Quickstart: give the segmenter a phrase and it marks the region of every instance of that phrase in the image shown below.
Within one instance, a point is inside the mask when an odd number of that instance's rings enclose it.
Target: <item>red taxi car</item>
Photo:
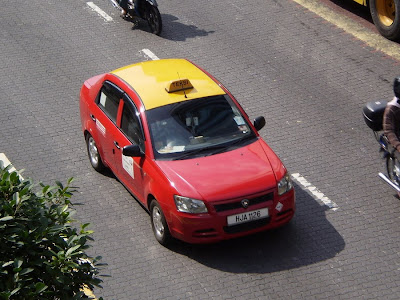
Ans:
[[[281,161],[257,133],[265,124],[265,117],[257,117],[252,124],[240,105],[225,87],[208,73],[186,59],[164,59],[133,64],[86,80],[82,87],[80,95],[80,111],[82,126],[91,165],[99,172],[107,166],[143,206],[148,209],[154,234],[159,243],[164,245],[175,238],[191,243],[207,243],[246,235],[284,225],[292,219],[295,211],[295,197],[291,178]]]

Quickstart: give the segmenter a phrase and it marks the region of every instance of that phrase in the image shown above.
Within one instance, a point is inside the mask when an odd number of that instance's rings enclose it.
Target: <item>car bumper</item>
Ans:
[[[195,244],[202,243],[212,243],[220,241],[244,236],[271,229],[280,227],[286,224],[293,218],[295,211],[295,200],[294,189],[274,200],[252,206],[246,209],[240,208],[219,212],[211,211],[207,214],[194,215],[177,212],[171,215],[171,218],[168,223],[171,234],[176,238],[186,242]],[[242,213],[248,211],[258,210],[267,207],[269,212],[268,217],[235,225],[228,226],[227,217],[233,215]]]

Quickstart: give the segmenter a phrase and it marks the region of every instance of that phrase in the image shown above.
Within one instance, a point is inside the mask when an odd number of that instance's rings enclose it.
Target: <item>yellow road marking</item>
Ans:
[[[392,57],[397,60],[400,60],[400,49],[398,44],[394,42],[388,40],[379,34],[372,32],[356,22],[345,16],[335,12],[331,9],[319,1],[299,0],[292,0],[295,2],[313,12],[321,17],[327,21],[333,24],[359,39],[364,42],[371,47],[375,49],[379,50],[387,55]]]

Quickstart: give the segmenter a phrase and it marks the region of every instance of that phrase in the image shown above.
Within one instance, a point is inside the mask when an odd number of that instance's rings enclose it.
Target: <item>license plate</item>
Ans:
[[[264,208],[262,209],[256,210],[238,214],[232,215],[227,217],[227,221],[229,227],[230,226],[239,224],[256,220],[269,217],[268,216],[268,208]]]

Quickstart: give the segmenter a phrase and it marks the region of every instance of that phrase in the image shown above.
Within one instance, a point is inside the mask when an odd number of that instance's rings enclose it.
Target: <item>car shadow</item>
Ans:
[[[166,14],[162,14],[162,18],[163,28],[160,37],[166,39],[174,41],[184,41],[188,39],[202,36],[206,36],[210,34],[215,32],[213,31],[207,31],[199,28],[193,25],[187,25],[180,22],[178,18],[172,15]],[[140,19],[137,25],[133,25],[132,30],[139,29],[150,33],[150,29],[146,21]]]
[[[107,167],[99,173],[101,174],[101,175],[106,177],[114,179],[118,181],[119,181],[118,179],[111,170]]]
[[[327,207],[318,202],[295,183],[297,212],[290,223],[282,228],[242,238],[206,245],[192,245],[177,241],[171,245],[169,249],[186,256],[208,267],[231,273],[269,273],[296,268],[332,258],[344,249],[345,241],[326,218]]]

